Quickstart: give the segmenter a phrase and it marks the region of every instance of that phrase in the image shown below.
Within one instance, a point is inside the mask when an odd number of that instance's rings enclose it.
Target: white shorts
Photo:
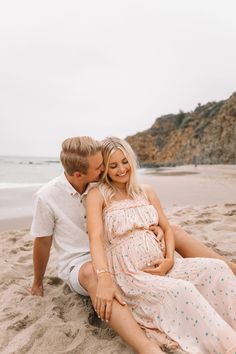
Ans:
[[[71,270],[69,274],[68,284],[72,290],[73,290],[81,295],[85,296],[89,296],[88,292],[83,288],[79,282],[79,272],[81,267],[86,263],[90,261],[91,261],[91,257],[90,253],[86,255],[85,254],[82,258],[81,256],[81,261],[71,268]]]

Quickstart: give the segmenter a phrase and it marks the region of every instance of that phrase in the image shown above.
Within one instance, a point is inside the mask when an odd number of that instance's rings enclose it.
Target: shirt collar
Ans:
[[[66,188],[67,189],[71,196],[80,196],[81,199],[85,197],[88,193],[90,189],[94,187],[97,183],[95,182],[89,183],[84,192],[84,193],[81,194],[77,191],[75,189],[70,183],[66,177],[64,173],[62,173],[60,177],[60,179],[62,183]]]

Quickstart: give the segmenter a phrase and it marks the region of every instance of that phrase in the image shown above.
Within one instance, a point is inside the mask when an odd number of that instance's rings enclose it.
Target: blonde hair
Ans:
[[[79,137],[72,137],[65,140],[62,144],[62,149],[60,155],[60,159],[65,171],[71,176],[78,171],[84,174],[86,174],[88,170],[89,166],[88,157],[93,155],[100,151],[101,151],[101,143],[87,136],[83,136]]]
[[[106,202],[110,201],[117,191],[116,187],[113,184],[108,174],[109,161],[112,154],[119,149],[123,152],[128,161],[130,165],[131,172],[129,181],[126,186],[127,193],[133,198],[138,197],[142,193],[142,189],[137,180],[136,172],[137,166],[137,160],[134,152],[129,144],[124,140],[120,139],[116,137],[108,137],[102,141],[102,150],[103,160],[105,167],[102,177],[101,182],[103,186],[103,194]]]

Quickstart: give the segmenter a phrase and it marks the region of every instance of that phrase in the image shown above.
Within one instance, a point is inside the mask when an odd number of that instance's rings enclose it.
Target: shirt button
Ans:
[[[84,219],[86,219],[86,215],[84,215]]]

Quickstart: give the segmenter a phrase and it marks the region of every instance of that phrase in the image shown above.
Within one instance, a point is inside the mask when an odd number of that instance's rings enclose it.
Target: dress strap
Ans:
[[[106,208],[108,205],[108,201],[106,197],[106,188],[107,188],[104,183],[99,183],[98,186],[98,188],[103,198],[105,206]]]

